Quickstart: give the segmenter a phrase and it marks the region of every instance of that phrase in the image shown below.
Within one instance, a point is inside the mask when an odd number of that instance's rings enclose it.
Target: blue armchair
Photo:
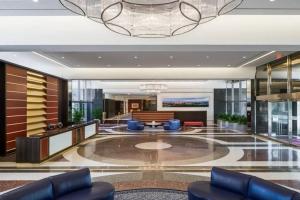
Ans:
[[[174,130],[174,131],[179,129],[180,127],[180,120],[176,119],[172,119],[174,120],[170,120],[164,124],[164,130],[172,130],[170,131]]]
[[[219,168],[213,167],[211,173],[211,182],[199,181],[191,183],[188,188],[188,200],[204,200],[208,199],[221,200],[297,200],[300,198],[300,194],[296,192],[262,179],[253,176],[240,173]]]
[[[141,122],[134,120],[130,120],[127,122],[128,128],[128,130],[144,130],[144,126]]]

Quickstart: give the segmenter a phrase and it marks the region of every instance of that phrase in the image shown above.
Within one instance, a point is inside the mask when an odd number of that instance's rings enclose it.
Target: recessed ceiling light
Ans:
[[[241,58],[246,59],[247,59],[247,56],[244,56]]]
[[[169,56],[170,59],[174,59],[174,56]]]
[[[36,3],[40,1],[38,0],[31,0]]]
[[[206,56],[207,59],[211,58],[209,57],[211,56]]]
[[[170,63],[169,65],[166,66],[171,67]]]
[[[233,65],[228,64],[227,67],[231,67]]]
[[[66,57],[61,57],[63,59]]]
[[[271,2],[275,2],[277,0],[268,0]]]
[[[98,56],[98,59],[102,59],[102,57],[100,56]]]
[[[138,56],[134,56],[134,59],[138,59]]]

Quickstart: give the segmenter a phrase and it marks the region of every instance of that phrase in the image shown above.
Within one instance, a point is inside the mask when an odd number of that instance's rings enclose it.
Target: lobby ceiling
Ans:
[[[41,53],[41,54],[72,68],[146,68],[165,68],[163,67],[171,68],[187,68],[191,67],[196,68],[203,68],[207,67],[220,68],[226,67],[231,68],[239,67],[244,64],[267,53],[254,51],[248,52],[203,52],[70,52],[48,53]],[[266,63],[282,56],[286,55],[291,52],[277,52],[258,60],[251,64],[257,66]]]

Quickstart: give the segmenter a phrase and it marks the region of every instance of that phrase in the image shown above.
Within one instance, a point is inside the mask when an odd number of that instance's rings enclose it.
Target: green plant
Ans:
[[[239,116],[237,115],[230,115],[229,118],[229,122],[234,123],[238,123],[239,121]]]
[[[245,116],[239,116],[239,120],[238,123],[242,125],[247,125],[248,121],[247,117]]]
[[[84,111],[82,109],[78,109],[74,108],[73,110],[72,119],[74,123],[80,123],[82,120],[84,115]]]
[[[224,117],[224,121],[225,121],[229,122],[231,119],[231,115],[229,114],[225,114]]]
[[[100,108],[95,108],[94,110],[93,108],[92,115],[94,119],[100,119],[101,121],[102,117],[102,109]]]
[[[222,113],[220,114],[219,114],[217,119],[220,120],[225,120],[227,114],[226,113]]]

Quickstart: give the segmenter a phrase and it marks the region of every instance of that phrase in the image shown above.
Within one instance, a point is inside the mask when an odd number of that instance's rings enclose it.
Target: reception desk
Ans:
[[[16,163],[39,163],[50,158],[64,150],[65,150],[76,145],[93,136],[97,133],[97,126],[96,122],[87,123],[76,125],[71,126],[64,128],[45,132],[47,133],[33,135],[29,137],[18,137],[16,141]]]

